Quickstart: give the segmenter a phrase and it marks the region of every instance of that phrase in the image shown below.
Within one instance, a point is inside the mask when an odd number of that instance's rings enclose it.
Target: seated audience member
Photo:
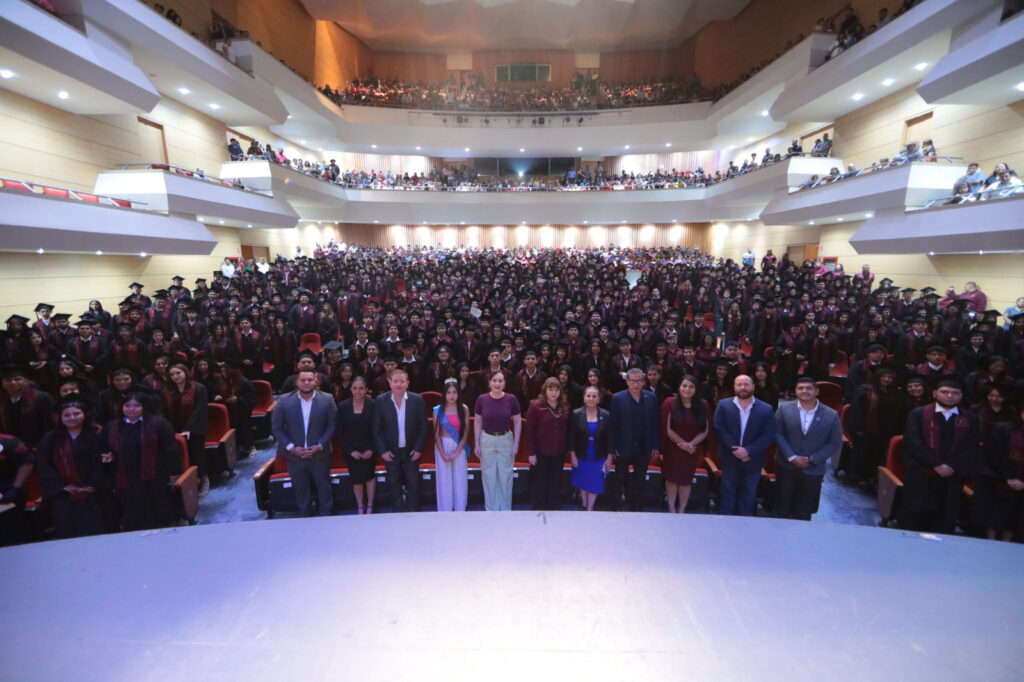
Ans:
[[[943,205],[955,205],[977,201],[977,197],[971,189],[970,185],[966,182],[958,182],[954,190],[954,195],[943,203]]]
[[[956,181],[955,186],[956,187],[963,183],[967,184],[970,192],[975,192],[984,188],[986,184],[986,175],[981,171],[978,162],[971,162],[968,166],[966,173]]]
[[[237,139],[231,138],[229,142],[228,149],[231,161],[243,161],[245,155]]]
[[[984,183],[987,186],[999,182],[1001,176],[1004,172],[1008,172],[1012,177],[1019,177],[1015,170],[1010,169],[1007,163],[1003,162],[999,162],[995,166],[992,174],[987,177]]]
[[[901,164],[924,161],[925,159],[924,154],[916,140],[907,142],[904,150],[899,153],[894,157],[892,162],[894,165]]]
[[[985,188],[983,195],[983,199],[993,199],[1004,198],[1024,192],[1024,184],[1016,175],[1011,175],[1009,171],[1004,170],[999,175],[997,181],[990,184]]]

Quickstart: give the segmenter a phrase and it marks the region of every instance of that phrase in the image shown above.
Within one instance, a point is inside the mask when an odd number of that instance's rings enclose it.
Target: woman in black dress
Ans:
[[[104,510],[103,495],[110,493],[104,484],[105,478],[101,454],[104,450],[101,444],[98,430],[90,419],[90,405],[81,396],[71,396],[62,403],[59,414],[60,423],[43,437],[39,443],[36,459],[43,499],[49,502],[57,538],[62,539],[103,533],[106,529]]]
[[[115,491],[122,511],[122,530],[129,531],[165,527],[175,524],[169,485],[182,471],[174,430],[169,422],[156,414],[143,393],[131,393],[122,406],[122,417],[108,422],[100,437],[104,460],[112,465]]]
[[[351,397],[338,404],[338,430],[357,504],[357,514],[373,514],[373,503],[375,491],[375,470],[377,458],[373,448],[372,420],[376,402],[367,398],[367,384],[363,377],[355,376],[350,384]]]

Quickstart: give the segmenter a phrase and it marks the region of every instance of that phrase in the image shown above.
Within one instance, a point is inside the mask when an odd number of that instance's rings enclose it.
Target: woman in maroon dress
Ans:
[[[683,513],[686,508],[695,471],[702,459],[704,442],[708,435],[711,413],[709,405],[697,396],[698,383],[695,377],[687,375],[681,381],[676,395],[664,400],[661,409],[661,423],[663,427],[663,444],[662,448],[663,470],[670,513]]]

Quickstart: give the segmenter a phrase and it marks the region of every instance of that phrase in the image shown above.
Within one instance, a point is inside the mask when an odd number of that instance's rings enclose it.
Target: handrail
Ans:
[[[951,205],[961,205],[981,201],[998,200],[1020,195],[1024,195],[1024,185],[1005,188],[997,188],[973,191],[965,194],[955,194],[934,199],[927,203],[923,208],[930,208],[947,205],[948,201],[959,198],[964,200]]]
[[[125,199],[78,190],[74,190],[22,180],[0,177],[0,189],[27,192],[34,194],[75,200],[88,203],[95,203],[125,209],[134,209],[148,206],[146,202]]]
[[[808,186],[801,186],[789,194],[816,189],[823,186],[834,184],[841,181],[862,175],[871,174],[920,163],[933,163],[932,159],[943,159],[950,163],[956,160],[962,160],[963,157],[945,156],[939,156],[921,161],[890,161],[886,159],[881,160],[887,162],[883,165],[873,165],[860,169],[843,172],[834,178],[828,175],[820,177],[814,185]]]
[[[119,163],[121,170],[130,170],[134,169],[145,170],[156,170],[170,172],[181,176],[218,183],[226,187],[253,193],[264,194],[267,193],[247,186],[240,181],[232,181],[210,175],[199,169],[195,171],[165,163],[136,163]]]

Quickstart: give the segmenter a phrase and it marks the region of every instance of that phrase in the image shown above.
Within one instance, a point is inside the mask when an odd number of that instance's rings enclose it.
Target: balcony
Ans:
[[[1000,0],[927,0],[864,39],[804,77],[789,83],[770,109],[773,119],[792,121],[830,121],[863,107],[919,80],[949,51],[952,36],[956,30],[1002,4]]]
[[[0,64],[13,75],[1,81],[4,88],[48,105],[79,115],[99,115],[150,111],[161,97],[124,48],[107,40],[97,40],[83,31],[25,0],[6,0],[0,3]]]
[[[849,241],[859,254],[904,254],[913,253],[946,254],[1024,251],[1024,194],[1010,197],[906,212],[895,211],[866,222]]]
[[[708,203],[712,206],[747,205],[755,207],[758,214],[777,192],[800,186],[806,183],[815,175],[820,177],[827,175],[832,167],[844,168],[842,159],[827,157],[795,156],[769,166],[762,167],[708,188],[707,193]]]
[[[205,222],[241,228],[292,228],[297,224],[298,216],[287,202],[257,191],[238,188],[230,181],[163,164],[129,165],[120,170],[100,172],[95,187],[97,192],[111,194],[146,203],[148,210],[188,216],[202,216]]]
[[[270,87],[254,78],[213,50],[137,0],[79,0],[84,21],[129,46],[136,64],[143,69],[159,92],[212,115],[229,126],[246,125],[269,125],[285,121],[288,112]]]
[[[913,163],[867,173],[829,184],[790,193],[779,192],[760,216],[766,225],[824,224],[863,219],[875,212],[896,209],[901,211],[909,207],[923,207],[933,200],[949,195],[956,180],[964,174],[967,167],[936,163]]]
[[[166,254],[209,255],[217,244],[216,238],[201,224],[196,221],[140,209],[138,204],[123,198],[115,198],[13,180],[3,180],[0,190],[0,240],[6,251],[36,250],[117,254]]]

